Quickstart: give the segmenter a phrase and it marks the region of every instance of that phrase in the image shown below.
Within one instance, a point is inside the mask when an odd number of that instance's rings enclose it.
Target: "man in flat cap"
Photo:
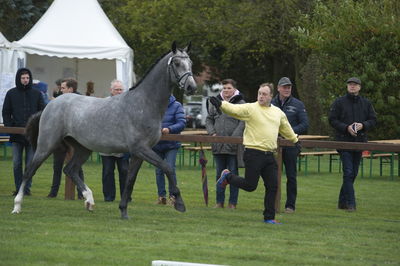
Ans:
[[[352,77],[347,80],[347,94],[335,100],[331,107],[329,115],[329,122],[336,132],[335,138],[337,141],[358,142],[367,142],[367,131],[374,127],[377,123],[376,114],[372,105],[369,100],[359,95],[361,87],[361,80],[356,77]],[[343,173],[343,183],[340,191],[338,203],[338,208],[352,212],[356,210],[356,202],[354,188],[354,182],[358,173],[359,165],[361,160],[362,152],[357,150],[338,150],[342,161]]]
[[[292,96],[292,83],[288,77],[282,77],[278,82],[277,91],[278,89],[278,94],[272,99],[271,103],[281,109],[285,113],[290,124],[296,134],[306,134],[309,124],[305,106],[302,101]],[[287,199],[285,205],[285,213],[294,213],[297,194],[297,163],[298,149],[295,147],[284,147],[282,150],[282,157],[286,172],[287,181],[286,185]]]

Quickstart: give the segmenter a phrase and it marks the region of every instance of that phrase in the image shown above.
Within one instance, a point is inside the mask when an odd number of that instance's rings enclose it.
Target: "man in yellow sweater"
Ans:
[[[270,104],[273,96],[273,84],[269,83],[265,83],[260,85],[258,92],[257,102],[237,105],[231,104],[225,101],[221,101],[215,97],[210,97],[210,102],[218,109],[220,108],[223,112],[237,119],[245,121],[245,129],[243,135],[243,143],[245,147],[244,157],[245,169],[245,177],[240,177],[231,173],[226,169],[222,171],[221,176],[217,182],[220,187],[225,188],[227,184],[231,184],[235,186],[250,192],[257,188],[259,177],[263,178],[265,188],[264,209],[264,222],[270,224],[281,224],[275,220],[275,199],[277,191],[277,164],[273,154],[277,148],[277,139],[279,134],[295,143],[296,147],[300,150],[300,146],[297,136],[290,125],[284,112],[279,108]]]

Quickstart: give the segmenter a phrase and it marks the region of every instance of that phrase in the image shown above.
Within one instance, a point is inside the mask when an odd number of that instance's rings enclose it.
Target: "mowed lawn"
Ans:
[[[277,214],[277,218],[283,225],[265,225],[262,218],[264,188],[261,181],[257,190],[251,193],[240,191],[238,208],[234,210],[212,208],[215,203],[215,170],[212,166],[212,157],[208,154],[210,160],[208,168],[210,207],[204,205],[201,184],[201,171],[197,166],[177,168],[178,181],[187,209],[187,213],[179,213],[170,206],[156,205],[156,186],[153,168],[144,163],[138,177],[133,196],[133,201],[129,206],[130,220],[121,220],[118,207],[119,200],[111,203],[103,202],[101,179],[101,164],[94,161],[84,165],[85,181],[94,193],[96,205],[94,212],[90,213],[84,208],[83,200],[67,201],[63,199],[64,183],[57,199],[46,199],[51,184],[52,172],[52,159],[47,160],[35,175],[32,188],[32,196],[25,197],[21,214],[12,215],[13,199],[11,193],[14,189],[11,158],[0,160],[0,265],[151,265],[152,260],[164,260],[233,265],[400,265],[400,177],[391,178],[386,167],[383,176],[379,177],[378,164],[374,161],[374,177],[358,178],[355,185],[358,202],[358,212],[350,213],[337,209],[337,197],[341,182],[341,176],[335,163],[333,173],[328,173],[327,160],[323,160],[320,174],[316,173],[315,159],[311,158],[307,176],[302,171],[298,178],[298,198],[296,214]],[[281,196],[285,199],[285,185]]]

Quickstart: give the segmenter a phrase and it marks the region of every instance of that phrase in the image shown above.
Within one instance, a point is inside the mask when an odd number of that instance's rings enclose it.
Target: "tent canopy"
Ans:
[[[26,58],[27,67],[30,67],[35,78],[42,80],[52,85],[56,79],[72,76],[78,80],[81,93],[85,83],[90,80],[94,81],[97,88],[101,87],[104,90],[108,88],[110,79],[116,78],[122,80],[127,89],[134,83],[133,64],[133,52],[109,20],[99,4],[96,0],[55,0],[41,18],[21,40],[12,43],[13,48],[31,55]],[[95,60],[90,65],[93,69],[89,70],[84,69],[90,60]],[[106,96],[107,91],[100,92],[95,96]],[[110,60],[115,60],[114,67],[110,67]],[[108,72],[107,78],[103,75]],[[64,58],[64,60],[54,58]]]
[[[132,55],[132,51],[109,20],[104,12],[96,0],[55,0],[46,12],[28,33],[20,40],[14,43],[16,48],[23,47],[24,51],[31,54],[73,58],[106,59],[119,59],[125,61]]]

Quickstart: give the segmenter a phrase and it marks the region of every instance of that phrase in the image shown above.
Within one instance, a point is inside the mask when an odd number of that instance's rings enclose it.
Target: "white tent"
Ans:
[[[2,109],[3,104],[6,93],[9,89],[15,86],[15,74],[19,67],[23,66],[23,62],[24,54],[14,50],[11,47],[11,43],[6,39],[4,35],[0,31],[0,112]],[[3,122],[1,114],[0,116],[0,123]]]
[[[122,80],[126,88],[130,88],[135,81],[133,70],[133,52],[114,27],[96,0],[55,0],[46,12],[28,33],[21,40],[11,43],[14,49],[27,53],[26,60],[26,66],[32,71],[34,79],[40,80],[49,84],[49,88],[55,87],[54,82],[60,78],[75,77],[78,81],[78,90],[83,94],[86,90],[86,84],[89,80],[94,82],[95,96],[102,97],[109,95],[110,81],[115,78]]]

